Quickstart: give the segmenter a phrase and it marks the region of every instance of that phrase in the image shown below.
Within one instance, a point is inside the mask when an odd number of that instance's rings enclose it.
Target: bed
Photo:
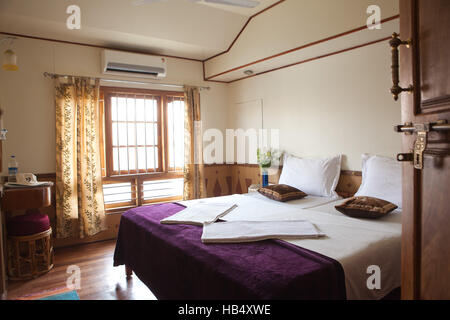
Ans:
[[[286,202],[279,202],[265,197],[258,193],[226,196],[133,208],[122,215],[114,258],[114,266],[125,265],[128,275],[132,271],[150,288],[158,299],[326,299],[330,300],[357,299],[381,299],[399,290],[401,263],[401,210],[396,210],[377,220],[352,218],[337,211],[335,206],[345,201],[334,192],[340,173],[340,156],[313,160],[290,157],[285,160],[280,182],[303,191],[310,196]],[[280,239],[241,243],[201,243],[202,227],[182,224],[176,225],[162,225],[159,221],[199,202],[237,204],[236,208],[220,219],[226,221],[253,221],[307,220],[324,233],[326,237],[298,240]],[[384,199],[401,208],[401,166],[394,159],[362,154],[362,183],[356,195]]]
[[[339,213],[333,207],[343,199],[312,197],[281,204],[255,193],[245,195],[236,195],[135,208],[123,213],[114,258],[114,266],[126,265],[146,284],[159,299],[381,299],[400,285],[400,253],[401,219],[398,211],[392,213],[385,219],[370,221],[350,218]],[[313,223],[327,235],[325,239],[281,240],[269,240],[252,243],[224,244],[204,244],[200,241],[202,227],[186,225],[161,225],[159,221],[198,201],[212,201],[237,203],[238,207],[222,219],[226,221],[240,220],[255,221],[306,219]],[[376,265],[380,267],[382,288],[378,290],[368,290],[366,283],[368,277],[367,266]]]

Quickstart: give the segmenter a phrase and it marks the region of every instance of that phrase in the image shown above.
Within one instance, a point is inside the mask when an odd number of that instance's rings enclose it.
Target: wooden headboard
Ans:
[[[350,197],[351,197],[356,193],[360,186],[362,181],[362,172],[358,171],[341,171],[341,173],[339,181],[336,190],[339,195],[345,198]]]
[[[339,181],[336,190],[337,193],[344,198],[351,197],[356,193],[360,186],[362,181],[362,171],[355,171],[343,170],[341,172]],[[281,167],[277,173],[269,175],[269,183],[278,183],[281,172]]]

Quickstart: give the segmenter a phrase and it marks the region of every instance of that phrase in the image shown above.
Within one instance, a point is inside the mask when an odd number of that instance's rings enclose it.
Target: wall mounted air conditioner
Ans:
[[[107,50],[103,50],[102,55],[102,70],[104,74],[118,75],[143,78],[160,79],[166,76],[167,65],[166,58],[158,56],[130,53],[121,51]]]

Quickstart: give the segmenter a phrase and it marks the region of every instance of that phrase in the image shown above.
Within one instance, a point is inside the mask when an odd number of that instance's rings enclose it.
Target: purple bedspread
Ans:
[[[202,227],[186,225],[170,225],[160,224],[160,220],[176,213],[184,208],[181,204],[172,203],[133,208],[122,215],[114,257],[114,266],[126,264],[131,267],[135,273],[152,291],[158,299],[346,299],[344,272],[340,264],[335,260],[311,251],[277,240],[269,240],[250,243],[226,244],[205,244],[201,242]]]

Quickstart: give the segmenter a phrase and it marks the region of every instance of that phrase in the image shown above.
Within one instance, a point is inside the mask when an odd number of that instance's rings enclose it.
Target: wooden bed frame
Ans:
[[[360,186],[362,181],[362,172],[358,171],[342,170],[340,176],[338,184],[336,188],[336,192],[341,196],[345,198],[352,197],[356,193]],[[269,183],[278,183],[281,172],[281,167],[277,173],[269,176]]]

